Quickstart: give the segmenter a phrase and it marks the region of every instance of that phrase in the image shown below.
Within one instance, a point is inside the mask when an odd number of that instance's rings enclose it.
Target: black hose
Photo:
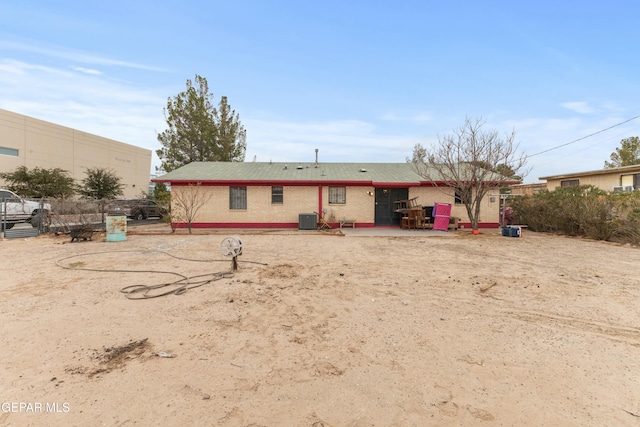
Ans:
[[[168,282],[154,285],[129,285],[120,290],[129,299],[135,300],[155,298],[168,295],[181,295],[192,289],[226,278],[233,278],[233,273],[229,271],[209,273],[189,277],[172,271],[136,270],[114,269],[98,269],[65,265],[61,263],[72,258],[110,253],[129,252],[156,252],[181,260],[197,262],[220,262],[228,260],[205,260],[184,258],[176,256],[164,251],[156,250],[123,250],[119,251],[108,251],[78,254],[62,258],[56,261],[56,265],[64,269],[111,273],[139,273],[168,274],[177,276],[180,278],[172,282]],[[268,265],[265,263],[250,261],[241,261],[244,263],[250,263],[262,265]],[[164,289],[172,288],[168,290]]]

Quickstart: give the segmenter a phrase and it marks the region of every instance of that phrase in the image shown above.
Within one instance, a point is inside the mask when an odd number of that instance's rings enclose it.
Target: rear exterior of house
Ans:
[[[450,203],[452,207],[452,216],[460,218],[459,227],[469,229],[471,225],[464,206],[455,195],[455,189],[427,181],[415,172],[410,163],[320,163],[228,162],[193,162],[152,181],[170,183],[172,194],[172,211],[179,227],[186,227],[185,214],[177,203],[178,199],[189,200],[191,204],[202,204],[190,221],[193,228],[299,228],[302,215],[316,213],[318,221],[322,217],[333,227],[337,227],[342,219],[355,220],[355,227],[399,226],[400,217],[396,212],[398,200],[415,199],[415,203],[428,208],[437,203]],[[483,200],[479,227],[494,228],[499,226],[499,198],[497,189]]]

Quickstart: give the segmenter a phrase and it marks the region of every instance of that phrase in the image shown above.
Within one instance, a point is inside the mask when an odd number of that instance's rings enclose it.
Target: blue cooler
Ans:
[[[519,226],[504,226],[502,230],[502,236],[511,237],[521,237],[521,227]]]

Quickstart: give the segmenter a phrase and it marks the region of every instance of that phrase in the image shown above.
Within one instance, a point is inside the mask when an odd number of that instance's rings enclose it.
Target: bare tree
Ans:
[[[437,138],[439,143],[428,149],[419,144],[414,147],[412,162],[416,172],[438,188],[447,189],[449,194],[453,191],[464,205],[472,225],[472,230],[477,230],[479,221],[482,201],[489,191],[520,180],[514,175],[524,176],[527,157],[524,153],[519,153],[514,130],[501,139],[496,130],[484,131],[482,128],[486,121],[482,118],[471,119],[467,117],[463,126],[454,130],[452,134]],[[510,170],[509,176],[499,173]]]
[[[196,184],[190,184],[187,186],[173,187],[171,196],[172,200],[172,206],[171,215],[172,221],[178,218],[183,219],[187,222],[187,226],[190,234],[192,233],[192,229],[191,225],[198,212],[211,198],[211,194],[207,194],[203,189],[200,183]]]

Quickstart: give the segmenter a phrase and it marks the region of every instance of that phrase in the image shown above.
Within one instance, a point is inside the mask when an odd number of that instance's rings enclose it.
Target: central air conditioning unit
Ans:
[[[299,230],[315,230],[317,227],[317,213],[304,213],[299,215]]]
[[[623,188],[625,187],[619,186],[614,186],[613,189],[614,192],[619,192],[623,191]]]
[[[624,191],[627,192],[632,192],[634,189],[634,187],[632,186],[624,186]]]

